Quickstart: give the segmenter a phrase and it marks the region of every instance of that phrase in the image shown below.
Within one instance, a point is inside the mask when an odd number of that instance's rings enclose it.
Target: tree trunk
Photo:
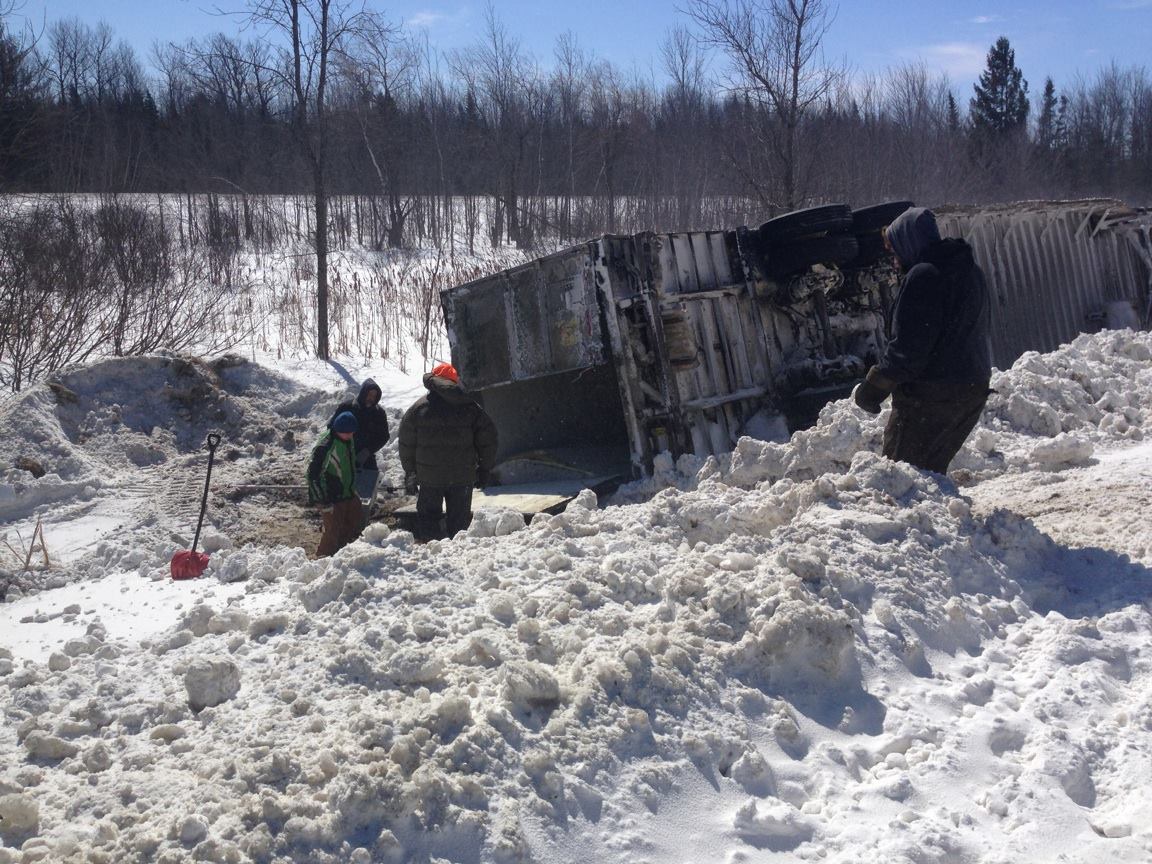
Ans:
[[[328,282],[328,203],[323,165],[313,165],[315,228],[317,301],[317,357],[324,360],[329,360]]]

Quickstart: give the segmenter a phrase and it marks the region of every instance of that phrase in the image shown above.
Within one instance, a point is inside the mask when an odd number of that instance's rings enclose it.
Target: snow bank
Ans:
[[[662,467],[683,480],[638,504],[596,510],[586,498],[522,527],[495,513],[468,537],[418,546],[409,534],[378,526],[330,560],[309,562],[298,551],[221,548],[212,563],[244,597],[196,604],[146,646],[96,628],[55,663],[0,658],[0,800],[17,822],[0,855],[17,861],[482,861],[621,860],[1042,861],[1055,850],[1085,860],[1143,861],[1152,850],[1152,796],[1148,796],[1152,619],[1145,602],[1152,585],[1148,568],[1103,548],[1068,550],[1006,510],[981,516],[951,482],[875,456],[880,424],[838,403],[788,445],[743,442],[731,459]],[[971,472],[1043,470],[1085,457],[1083,447],[1053,443],[1061,433],[1098,447],[1144,429],[1150,382],[1140,356],[1147,334],[1103,334],[1001,374],[984,430],[995,446],[968,451]],[[1008,408],[1052,395],[1058,424],[1033,428],[1043,412]],[[1109,392],[1128,400],[1122,408],[1099,407]],[[1082,363],[1094,382],[1067,383]]]
[[[978,653],[991,644],[1029,643],[1041,608],[1080,614],[1107,594],[1147,591],[1147,574],[1115,562],[1109,585],[1084,598],[1064,593],[1075,561],[1022,521],[1004,514],[982,523],[953,489],[904,466],[860,453],[845,472],[742,491],[710,481],[691,493],[667,491],[645,505],[597,511],[578,506],[507,536],[417,546],[402,532],[355,544],[328,563],[288,566],[282,574],[300,598],[270,627],[211,626],[223,610],[192,609],[181,627],[192,639],[157,655],[118,644],[119,659],[80,652],[67,670],[24,664],[0,680],[0,693],[16,736],[0,738],[5,783],[39,800],[38,839],[62,851],[76,831],[111,860],[299,860],[399,860],[426,854],[456,860],[475,842],[483,860],[548,860],[545,848],[580,823],[596,836],[625,830],[636,812],[652,812],[685,778],[702,774],[745,798],[730,820],[734,847],[793,850],[816,858],[852,849],[841,826],[848,797],[815,790],[843,784],[855,794],[899,803],[913,824],[959,850],[977,848],[964,824],[940,823],[928,788],[956,767],[941,742],[956,731],[909,708],[890,682],[908,681],[989,723],[1014,701],[1020,719],[987,738],[1001,756],[1029,749],[1031,722]],[[1148,615],[1137,605],[1088,637],[1074,626],[1041,653],[1053,667],[1079,666],[1115,693],[1134,661],[1122,639],[1126,627],[1149,628]],[[1056,819],[1101,799],[1099,769],[1087,741],[1064,740],[1060,762],[1030,768]],[[958,813],[992,827],[1007,818],[1043,818],[994,787],[985,804],[956,805]],[[1112,833],[1146,831],[1118,799],[1108,799],[1120,815],[1107,822]],[[953,656],[968,657],[969,677],[934,679]],[[773,765],[810,776],[804,789],[772,780]],[[190,682],[193,670],[204,671],[201,691]],[[1015,848],[1011,833],[1003,833],[999,849]]]

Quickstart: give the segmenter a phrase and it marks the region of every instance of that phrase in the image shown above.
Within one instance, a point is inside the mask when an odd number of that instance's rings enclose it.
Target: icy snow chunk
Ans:
[[[191,661],[184,676],[184,681],[190,707],[197,712],[204,708],[219,705],[235,696],[240,691],[240,671],[236,664],[227,658],[197,657]]]
[[[215,530],[211,530],[204,533],[201,537],[200,543],[201,551],[209,554],[232,548],[233,544],[229,537]]]
[[[196,637],[202,637],[208,633],[208,624],[216,613],[212,607],[202,603],[197,603],[182,618],[183,629],[187,629]]]
[[[752,749],[747,751],[732,765],[730,773],[731,778],[742,786],[747,793],[760,797],[765,797],[775,793],[775,780],[772,772],[764,757],[757,751]]]
[[[94,653],[100,646],[102,641],[90,635],[79,639],[68,640],[65,644],[62,652],[69,657],[74,658],[84,655]]]
[[[740,572],[749,571],[755,569],[757,562],[756,556],[750,553],[734,552],[724,557],[720,562],[720,569],[732,572]]]
[[[438,682],[443,674],[444,662],[431,647],[424,646],[400,648],[388,658],[383,667],[384,675],[396,684],[404,685],[427,684]]]
[[[154,653],[160,655],[187,645],[194,641],[195,637],[192,631],[188,629],[180,629],[170,636],[159,642],[153,648]]]
[[[206,838],[209,832],[209,825],[207,819],[199,814],[192,814],[185,818],[179,828],[179,838],[181,843],[189,847],[196,845]]]
[[[242,552],[238,552],[230,555],[216,563],[214,572],[219,581],[226,583],[233,583],[243,581],[250,577],[250,564],[248,555]]]
[[[249,638],[256,639],[267,634],[284,630],[290,621],[287,614],[283,612],[277,612],[259,616],[251,621],[248,628]]]
[[[577,496],[568,503],[565,508],[566,513],[571,510],[594,510],[598,509],[598,500],[595,492],[590,489],[584,489],[579,492]]]
[[[846,615],[815,600],[788,598],[781,602],[772,615],[757,628],[751,630],[735,648],[736,664],[739,670],[754,677],[770,679],[776,687],[798,686],[819,690],[836,685],[858,685],[860,672],[856,654],[854,632]]]
[[[507,592],[499,591],[492,593],[488,600],[488,609],[493,618],[505,625],[509,625],[516,619],[514,600],[514,596]]]
[[[98,773],[106,770],[112,766],[112,760],[110,754],[106,745],[102,742],[98,742],[85,753],[82,759],[84,765],[87,770],[92,773]]]
[[[755,799],[751,799],[736,812],[733,821],[733,826],[737,834],[748,842],[766,845],[775,850],[792,848],[810,839],[814,833],[814,829],[796,808],[784,801],[762,806]]]
[[[6,838],[13,838],[17,836],[32,834],[39,830],[39,805],[33,796],[17,793],[0,796],[0,834]]]
[[[763,441],[750,437],[741,437],[731,457],[728,479],[731,484],[744,487],[751,487],[763,481],[775,481],[784,475],[783,457],[788,452],[786,448],[778,444]]]
[[[901,499],[914,489],[921,478],[917,469],[903,462],[892,461],[871,452],[860,452],[852,460],[850,472],[857,480],[861,488],[870,488],[887,494],[896,499]]]
[[[249,615],[238,609],[226,609],[210,617],[207,626],[207,632],[216,635],[221,635],[235,631],[246,630],[249,625]]]
[[[1060,434],[1053,439],[1039,444],[1032,448],[1030,455],[1030,461],[1040,466],[1053,467],[1059,465],[1083,463],[1091,457],[1094,451],[1093,443],[1068,434]]]
[[[318,580],[300,591],[300,601],[308,612],[315,612],[327,604],[336,600],[343,591],[346,577],[344,573],[337,572],[325,579]]]
[[[187,735],[187,730],[178,724],[173,724],[169,723],[156,726],[152,729],[149,737],[153,740],[162,741],[166,743],[171,743],[184,737]]]
[[[512,661],[506,663],[502,671],[504,683],[505,698],[512,704],[525,708],[548,706],[555,706],[560,700],[560,686],[552,671],[541,664],[529,661]]]
[[[379,545],[384,540],[388,538],[391,530],[387,525],[382,522],[371,522],[362,532],[359,539],[363,542],[375,545]]]
[[[48,664],[49,670],[55,672],[65,671],[71,667],[71,659],[65,654],[58,652],[54,652],[49,656]]]
[[[524,518],[519,512],[505,508],[487,508],[475,511],[472,522],[467,531],[467,536],[480,538],[506,536],[525,529]]]
[[[27,735],[24,740],[24,745],[32,758],[58,761],[75,755],[79,752],[77,746],[41,730],[34,730]]]

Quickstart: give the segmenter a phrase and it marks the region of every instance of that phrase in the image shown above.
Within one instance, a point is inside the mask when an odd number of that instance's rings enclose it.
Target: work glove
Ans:
[[[863,381],[856,385],[852,392],[852,398],[856,405],[869,414],[878,415],[881,411],[881,404],[891,393],[894,383],[877,371],[876,367],[872,367]]]
[[[482,489],[490,485],[491,477],[490,472],[486,469],[479,469],[477,472],[477,476],[475,484],[475,488]]]
[[[405,474],[404,485],[404,489],[407,495],[416,495],[418,492],[418,484],[416,475],[413,473]]]

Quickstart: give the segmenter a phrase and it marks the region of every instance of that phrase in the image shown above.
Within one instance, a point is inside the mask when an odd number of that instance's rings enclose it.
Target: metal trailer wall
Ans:
[[[1026,351],[1048,352],[1081,334],[1103,327],[1107,304],[1122,300],[1132,304],[1143,328],[1149,327],[1149,300],[1152,295],[1152,258],[1149,241],[1149,220],[1114,199],[1073,202],[1042,202],[936,211],[942,236],[961,236],[972,245],[977,259],[986,274],[993,297],[992,323],[993,363],[1005,369]]]

